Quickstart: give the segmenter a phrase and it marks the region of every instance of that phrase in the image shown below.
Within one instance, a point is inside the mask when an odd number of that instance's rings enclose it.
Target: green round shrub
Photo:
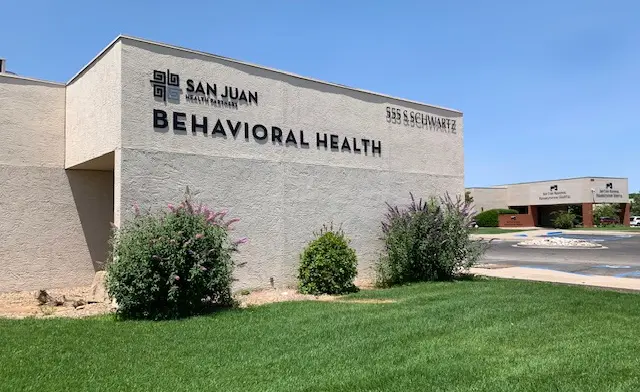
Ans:
[[[568,211],[557,211],[552,213],[553,219],[553,224],[554,228],[561,229],[571,229],[575,227],[576,215]]]
[[[178,206],[169,205],[169,211],[161,214],[137,214],[134,218],[126,222],[114,233],[112,253],[107,268],[107,289],[109,294],[118,304],[118,315],[125,318],[148,319],[168,319],[194,315],[218,306],[232,305],[231,289],[233,266],[232,254],[245,239],[231,241],[228,226],[238,219],[225,220],[225,212],[214,212],[201,206],[195,208],[188,197]]]
[[[309,243],[302,254],[298,273],[299,289],[300,293],[317,295],[324,294],[341,294],[358,291],[353,281],[357,273],[357,259],[355,251],[349,245],[349,240],[341,230],[336,230],[325,225],[315,239]]]
[[[487,210],[476,215],[475,218],[476,224],[480,227],[499,227],[499,214],[518,214],[518,211],[510,209],[490,209],[492,210]]]

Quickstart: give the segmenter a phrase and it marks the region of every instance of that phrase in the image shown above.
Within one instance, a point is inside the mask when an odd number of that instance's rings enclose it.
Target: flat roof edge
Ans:
[[[514,183],[497,185],[503,187],[515,185],[520,185],[537,183],[544,182],[565,181],[569,180],[588,179],[609,179],[624,180],[628,180],[628,177],[614,177],[594,176],[583,176],[579,177],[575,177],[556,179],[542,180]]]
[[[375,92],[320,80],[295,74],[290,72],[280,70],[238,60],[222,56],[169,44],[153,41],[126,35],[120,35],[114,40],[108,46],[69,82],[70,83],[103,54],[118,41],[122,39],[127,39],[147,44],[154,45],[204,56],[265,70],[304,80],[344,89],[378,96],[428,107],[460,114],[463,115],[462,111],[444,107],[428,104],[421,102]]]
[[[89,69],[105,54],[119,41],[125,36],[119,35],[114,39],[103,49],[74,75],[65,85],[69,85],[73,83]]]
[[[505,186],[491,186],[487,187],[465,187],[465,190],[480,189],[500,189],[507,189],[507,187]]]
[[[59,87],[65,87],[65,84],[63,83],[51,81],[40,79],[16,75],[1,73],[0,77],[4,77],[14,79],[24,80],[34,82],[42,83],[44,84],[48,84]]]

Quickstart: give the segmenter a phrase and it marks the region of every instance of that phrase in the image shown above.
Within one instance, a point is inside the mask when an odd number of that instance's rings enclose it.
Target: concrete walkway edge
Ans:
[[[628,231],[629,232],[621,231],[591,230],[587,231],[579,230],[564,230],[542,229],[534,229],[530,230],[513,232],[506,231],[504,233],[490,234],[471,234],[470,237],[474,239],[513,241],[521,241],[546,235],[550,232],[561,232],[565,234],[598,235],[609,235],[613,236],[626,235],[640,235],[640,232]]]
[[[471,268],[470,273],[478,275],[500,278],[546,282],[558,283],[617,289],[640,291],[640,279],[628,278],[623,278],[608,276],[585,275],[573,273],[542,269],[523,267],[506,267],[504,268]]]

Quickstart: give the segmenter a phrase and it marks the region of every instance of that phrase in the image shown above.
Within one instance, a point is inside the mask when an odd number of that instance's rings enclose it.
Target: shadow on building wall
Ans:
[[[113,171],[83,170],[65,170],[69,182],[88,249],[93,263],[94,270],[102,270],[107,259],[109,247],[109,239],[111,231],[111,222],[113,222],[114,202],[114,194]]]

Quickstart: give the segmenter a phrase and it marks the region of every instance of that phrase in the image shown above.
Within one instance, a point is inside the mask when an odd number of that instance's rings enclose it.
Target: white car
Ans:
[[[640,226],[640,216],[631,216],[630,219],[630,226]]]

